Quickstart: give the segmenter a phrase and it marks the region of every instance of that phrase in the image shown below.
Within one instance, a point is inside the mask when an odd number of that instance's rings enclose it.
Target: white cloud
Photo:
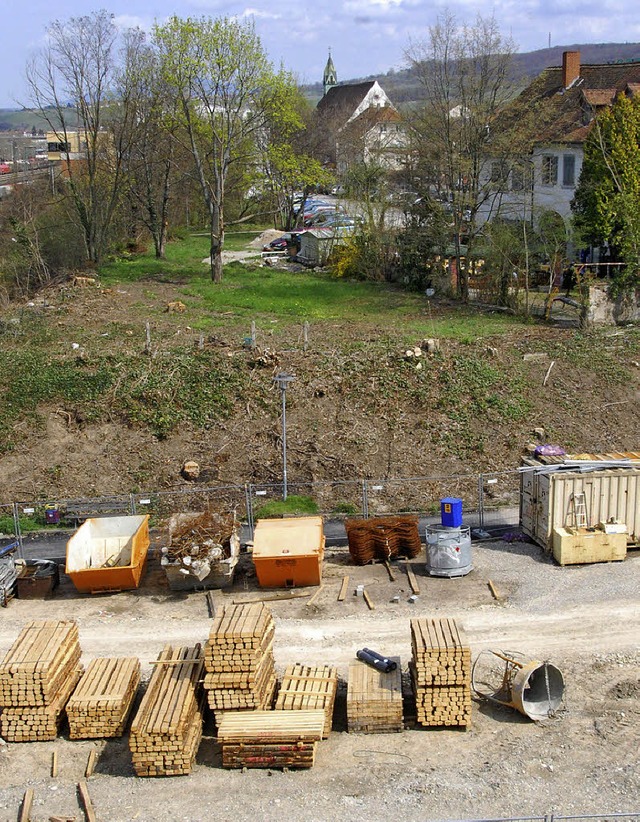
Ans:
[[[282,19],[282,15],[263,10],[252,8],[247,8],[237,17],[241,17],[239,18],[253,17],[257,19],[271,19],[275,20]]]

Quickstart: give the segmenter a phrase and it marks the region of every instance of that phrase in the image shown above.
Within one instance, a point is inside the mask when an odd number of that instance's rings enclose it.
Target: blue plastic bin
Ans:
[[[457,528],[462,526],[462,499],[458,498],[448,497],[441,499],[441,522],[443,526]]]

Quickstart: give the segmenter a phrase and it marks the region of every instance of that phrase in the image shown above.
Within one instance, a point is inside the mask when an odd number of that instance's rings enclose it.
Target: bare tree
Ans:
[[[441,15],[424,40],[412,42],[405,56],[425,89],[427,102],[415,130],[417,149],[424,174],[428,175],[428,188],[432,195],[446,202],[451,219],[455,259],[457,264],[458,291],[463,300],[468,299],[468,271],[462,264],[463,256],[467,257],[477,231],[476,216],[482,204],[494,195],[496,186],[503,184],[508,169],[496,167],[500,179],[486,171],[488,162],[496,162],[496,155],[504,157],[504,149],[493,139],[490,152],[487,145],[493,119],[513,93],[508,73],[514,49],[512,40],[501,35],[495,19],[478,16],[473,26],[459,25],[455,17],[448,11]],[[463,237],[467,248],[463,255]]]
[[[88,261],[95,263],[99,261],[107,245],[110,227],[119,199],[122,168],[122,146],[119,141],[128,131],[120,126],[117,137],[107,127],[112,119],[114,108],[113,87],[119,56],[118,50],[119,36],[112,15],[103,10],[80,17],[73,17],[66,21],[55,21],[48,28],[48,44],[29,66],[28,79],[32,99],[49,126],[59,144],[62,160],[62,173],[67,185],[62,190],[71,198],[74,213],[83,231]]]

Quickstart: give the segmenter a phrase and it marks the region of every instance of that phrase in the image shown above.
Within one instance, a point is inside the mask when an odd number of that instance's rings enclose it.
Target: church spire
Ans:
[[[328,94],[329,89],[337,85],[337,73],[331,55],[331,50],[329,47],[329,53],[328,58],[324,72],[323,81],[324,95]]]

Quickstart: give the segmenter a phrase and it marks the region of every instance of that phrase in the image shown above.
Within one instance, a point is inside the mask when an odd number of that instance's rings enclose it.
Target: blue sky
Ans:
[[[192,0],[176,5],[159,0],[152,6],[139,0],[117,0],[94,6],[75,0],[67,0],[59,8],[58,19],[84,14],[102,7],[114,14],[119,25],[147,28],[173,14],[183,17],[254,16],[257,30],[271,59],[295,72],[300,82],[307,83],[321,80],[329,46],[332,50],[339,81],[404,68],[404,52],[411,38],[422,38],[441,10],[448,9],[462,22],[472,23],[478,13],[487,14],[492,8],[503,35],[512,36],[519,51],[529,51],[548,47],[549,35],[553,46],[592,42],[640,42],[640,17],[634,10],[635,4],[616,0],[497,0],[492,5],[474,0],[442,3],[423,0],[325,0],[318,2],[295,0],[247,0],[243,2],[220,2],[216,0]],[[0,30],[0,107],[14,107],[18,103],[28,103],[24,74],[27,61],[44,41],[47,24],[57,16],[53,4],[35,0],[26,4],[14,3]]]

